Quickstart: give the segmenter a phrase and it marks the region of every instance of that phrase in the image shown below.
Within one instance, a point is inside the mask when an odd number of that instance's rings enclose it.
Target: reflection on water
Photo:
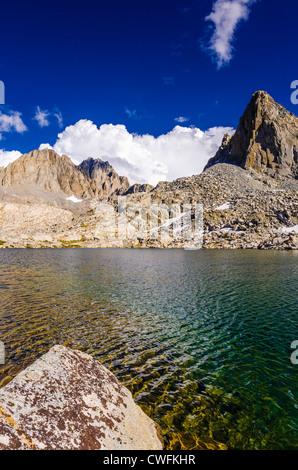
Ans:
[[[181,449],[217,448],[222,443],[229,448],[244,449],[298,449],[297,412],[298,367],[290,363],[291,342],[298,339],[297,304],[298,256],[293,252],[146,250],[0,250],[0,339],[6,344],[6,364],[0,367],[0,384],[4,384],[56,343],[85,351],[101,361],[131,390],[137,403],[162,427],[168,448]]]

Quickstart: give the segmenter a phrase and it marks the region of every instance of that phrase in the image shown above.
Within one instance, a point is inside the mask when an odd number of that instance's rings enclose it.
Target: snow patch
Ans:
[[[283,233],[294,233],[298,234],[298,225],[296,225],[292,227],[283,227],[282,230]]]
[[[215,210],[226,210],[230,208],[230,203],[224,203],[223,205],[216,208]]]
[[[77,198],[73,195],[65,199],[68,200],[74,203],[78,203],[82,202],[82,199],[79,199]]]

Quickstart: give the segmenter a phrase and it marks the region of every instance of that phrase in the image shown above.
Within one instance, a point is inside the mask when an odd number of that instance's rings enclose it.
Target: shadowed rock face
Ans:
[[[87,178],[91,180],[91,189],[93,194],[96,198],[100,198],[104,197],[107,198],[113,195],[120,195],[126,192],[130,185],[127,177],[119,176],[110,164],[99,159],[88,158],[88,159],[82,162],[79,167],[83,172]]]
[[[127,191],[130,185],[126,177],[122,177],[118,175],[108,162],[104,162],[99,159],[95,160],[90,158],[77,166],[73,163],[69,157],[65,155],[60,156],[52,150],[48,149],[36,150],[22,156],[10,164],[5,168],[0,168],[0,186],[5,187],[23,187],[27,185],[31,185],[51,193],[64,194],[69,196],[73,195],[79,198],[107,198],[114,194],[121,194]]]
[[[153,190],[154,188],[155,187],[149,184],[138,184],[136,183],[129,188],[125,194],[126,195],[140,193],[147,193]]]
[[[205,168],[206,169],[218,163],[228,163],[237,165],[246,168],[251,168],[255,170],[265,172],[273,176],[276,174],[287,175],[292,175],[298,178],[298,118],[276,102],[265,91],[258,91],[253,96],[249,104],[240,120],[237,130],[233,136],[225,135],[222,144],[217,153],[208,163]]]
[[[60,346],[55,346],[51,350],[22,372],[0,391],[0,449],[83,450],[161,450],[163,447],[158,426],[135,404],[129,391],[117,380],[115,376],[97,361],[87,354]]]

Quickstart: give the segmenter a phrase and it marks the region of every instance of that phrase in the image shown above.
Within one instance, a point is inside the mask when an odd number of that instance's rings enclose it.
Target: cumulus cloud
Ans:
[[[54,150],[53,149],[53,147],[48,143],[43,143],[39,146],[39,150],[48,149]]]
[[[40,128],[47,127],[50,125],[50,119],[52,116],[56,118],[58,123],[59,127],[63,127],[63,120],[61,112],[57,109],[52,110],[54,111],[42,110],[38,105],[37,107],[33,119],[37,121],[38,124]]]
[[[131,184],[148,182],[154,185],[163,180],[172,180],[176,178],[200,173],[209,159],[214,156],[222,140],[223,135],[228,132],[232,133],[234,129],[227,127],[214,127],[204,132],[196,127],[182,127],[178,125],[169,133],[155,137],[151,135],[139,135],[129,133],[124,125],[103,124],[99,128],[92,122],[87,120],[80,120],[75,124],[67,127],[62,133],[58,134],[58,139],[52,147],[48,144],[42,144],[39,148],[52,148],[60,155],[65,154],[71,157],[76,164],[89,157],[98,158],[109,161],[110,163],[120,175],[127,176]]]
[[[2,149],[0,149],[0,167],[6,167],[7,165],[15,160],[21,156],[21,152],[17,151],[6,151]]]
[[[5,114],[0,111],[0,141],[2,138],[2,134],[5,133],[13,132],[14,131],[18,133],[22,133],[26,131],[28,129],[27,128],[23,121],[21,117],[23,115],[19,112],[15,111],[11,111],[7,114]]]
[[[244,20],[245,21],[249,19],[250,7],[257,0],[216,0],[213,6],[212,12],[204,19],[213,23],[213,33],[208,47],[215,59],[219,68],[228,63],[229,63],[232,58],[233,49],[232,44],[234,38],[234,34],[239,23]]]

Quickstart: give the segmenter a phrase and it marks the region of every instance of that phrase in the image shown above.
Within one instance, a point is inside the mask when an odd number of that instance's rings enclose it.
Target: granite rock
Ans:
[[[280,174],[283,175],[292,175],[298,178],[298,118],[279,104],[275,102],[269,94],[263,91],[259,91],[254,94],[241,119],[235,133],[232,137],[225,135],[220,148],[214,157],[210,159],[205,168],[206,169],[218,163],[228,163],[238,165],[244,168],[249,168],[272,175]]]
[[[60,346],[56,346],[23,371],[0,391],[0,449],[76,450],[161,450],[163,446],[160,428],[133,402],[131,393],[101,363],[85,353]]]

